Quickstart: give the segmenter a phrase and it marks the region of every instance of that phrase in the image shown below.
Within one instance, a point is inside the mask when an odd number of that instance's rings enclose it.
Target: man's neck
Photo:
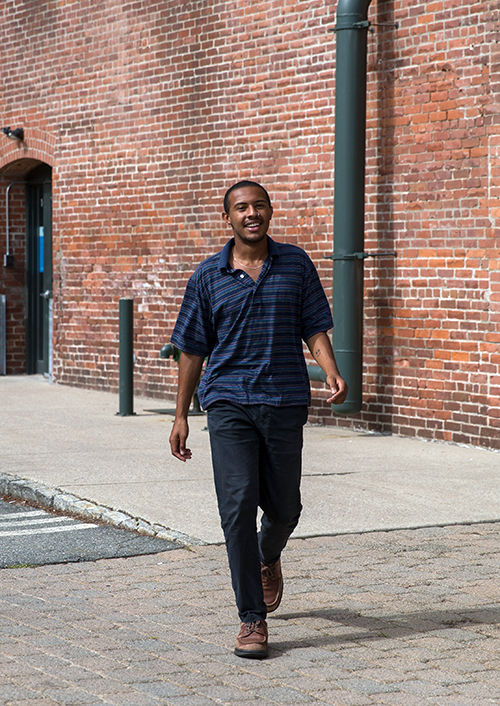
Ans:
[[[267,236],[257,243],[247,243],[240,240],[236,239],[232,250],[233,257],[237,258],[240,263],[244,263],[250,266],[259,263],[264,262],[268,255],[268,247]]]
[[[233,269],[242,269],[256,282],[259,276],[265,261],[268,255],[267,237],[258,243],[252,244],[242,243],[236,240],[231,252],[230,259],[230,263]]]

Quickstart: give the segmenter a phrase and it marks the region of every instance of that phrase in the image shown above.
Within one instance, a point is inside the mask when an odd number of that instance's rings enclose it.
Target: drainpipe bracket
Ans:
[[[326,256],[326,259],[330,259],[334,261],[343,260],[355,260],[357,259],[362,260],[367,258],[388,257],[397,257],[397,251],[375,251],[373,252],[360,252],[348,254],[338,255],[333,254]]]
[[[386,29],[392,29],[396,30],[399,29],[399,22],[395,22],[393,23],[372,23],[372,27],[378,27]]]
[[[343,25],[338,23],[334,28],[328,30],[332,32],[335,32],[343,30],[362,29],[369,29],[371,25],[370,21],[364,20],[365,21],[360,21]]]

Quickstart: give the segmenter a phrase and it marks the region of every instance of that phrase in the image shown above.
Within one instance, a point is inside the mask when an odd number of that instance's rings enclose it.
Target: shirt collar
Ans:
[[[233,237],[231,240],[227,242],[220,254],[218,265],[219,270],[229,270],[229,257],[230,253],[235,241]],[[273,241],[267,234],[268,251],[271,258],[278,257],[279,253],[278,247],[275,241]]]

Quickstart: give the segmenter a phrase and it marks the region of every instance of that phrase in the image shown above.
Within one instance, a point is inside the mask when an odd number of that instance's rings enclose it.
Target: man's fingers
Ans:
[[[185,444],[177,443],[173,440],[170,441],[172,455],[173,455],[180,460],[183,461],[189,460],[192,456],[192,451],[183,445]]]
[[[190,450],[185,448],[184,452],[181,452],[172,450],[172,454],[177,458],[182,461],[185,461],[191,459],[192,455]]]
[[[332,396],[328,399],[327,400],[328,403],[338,404],[344,401],[345,397],[344,395],[337,392],[337,393],[332,394]]]
[[[190,459],[192,455],[191,450],[185,447],[185,445],[181,445],[180,450],[179,448],[179,453],[178,457],[182,460],[186,460]]]
[[[331,397],[327,399],[328,403],[336,404],[340,404],[344,402],[347,396],[348,392],[348,386],[343,380],[340,385],[336,383],[336,384],[331,386]]]
[[[334,395],[326,402],[329,402],[333,404],[340,404],[344,402],[347,396],[347,393],[343,393],[339,395]]]

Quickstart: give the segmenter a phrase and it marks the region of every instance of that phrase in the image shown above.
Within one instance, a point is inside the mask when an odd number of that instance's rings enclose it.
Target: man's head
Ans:
[[[231,187],[226,193],[224,200],[224,211],[222,215],[223,220],[232,227],[236,239],[242,243],[253,246],[263,240],[266,236],[269,224],[271,220],[273,211],[268,192],[258,183],[251,181],[241,181]]]
[[[265,195],[269,207],[271,207],[270,197],[266,189],[260,184],[256,182],[249,180],[242,180],[229,188],[226,193],[224,197],[224,212],[229,214],[230,204],[230,196],[232,192],[243,187],[257,187],[261,189]]]

